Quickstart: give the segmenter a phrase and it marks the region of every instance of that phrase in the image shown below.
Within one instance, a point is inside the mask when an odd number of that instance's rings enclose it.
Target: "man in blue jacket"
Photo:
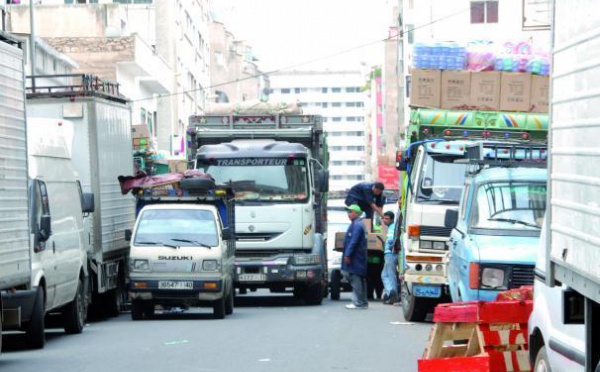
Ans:
[[[346,305],[347,309],[368,309],[366,276],[367,274],[367,248],[366,231],[363,221],[359,218],[362,213],[361,209],[358,205],[354,204],[347,207],[348,216],[351,221],[345,236],[344,243],[343,258],[341,270],[349,274],[349,280],[353,290],[351,304]]]
[[[384,202],[382,194],[385,187],[382,182],[369,183],[371,182],[362,182],[353,186],[348,192],[345,202],[346,206],[350,206],[354,204],[358,205],[365,214],[367,219],[373,219],[374,212],[377,212],[383,219],[383,213],[382,209]]]

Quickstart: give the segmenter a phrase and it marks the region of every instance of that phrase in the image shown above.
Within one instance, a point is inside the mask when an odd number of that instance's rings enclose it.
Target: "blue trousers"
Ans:
[[[349,273],[349,280],[353,290],[352,295],[352,301],[354,305],[359,307],[368,306],[367,293],[367,285],[366,278],[357,274]]]
[[[393,291],[398,295],[397,280],[397,274],[398,254],[394,253],[390,254],[388,253],[384,255],[384,265],[383,269],[381,273],[381,277],[384,287],[385,294],[389,296]]]

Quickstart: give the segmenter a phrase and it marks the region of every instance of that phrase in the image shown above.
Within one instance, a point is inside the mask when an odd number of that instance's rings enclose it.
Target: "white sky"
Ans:
[[[381,64],[383,52],[383,40],[388,37],[388,29],[393,23],[391,6],[398,1],[388,0],[213,0],[213,6],[219,18],[234,35],[236,39],[247,41],[259,59],[259,67],[264,71],[283,69],[307,70],[320,68],[339,69],[359,69],[362,61],[368,66]],[[358,49],[330,58],[323,58],[351,49]],[[369,47],[357,48],[369,44]]]

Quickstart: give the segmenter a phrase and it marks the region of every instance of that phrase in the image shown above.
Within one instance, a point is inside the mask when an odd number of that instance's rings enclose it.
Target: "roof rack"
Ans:
[[[536,143],[510,142],[494,141],[478,141],[477,143],[466,146],[466,158],[464,162],[473,166],[467,170],[467,174],[473,175],[478,173],[485,168],[496,167],[515,167],[547,168],[547,145]]]

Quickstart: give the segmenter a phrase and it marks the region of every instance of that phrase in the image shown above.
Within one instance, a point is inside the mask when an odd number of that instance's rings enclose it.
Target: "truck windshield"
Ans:
[[[309,196],[308,187],[308,173],[305,159],[291,158],[252,158],[218,159],[198,159],[197,168],[212,176],[217,183],[223,184],[232,181],[237,201],[252,201],[273,203],[288,202],[306,202]]]
[[[152,242],[181,246],[216,246],[218,243],[217,226],[214,215],[211,211],[204,210],[182,209],[154,209],[143,211],[140,215],[135,237],[134,243],[152,246]]]
[[[546,207],[546,184],[542,183],[526,182],[520,181],[518,182],[498,182],[483,184],[477,189],[475,203],[473,203],[470,221],[471,227],[478,228],[508,230],[540,230]]]
[[[424,159],[419,179],[418,192],[417,196],[419,202],[441,202],[451,204],[459,204],[462,190],[464,186],[465,176],[466,164],[456,163],[461,157],[438,154],[430,154],[424,151]]]

